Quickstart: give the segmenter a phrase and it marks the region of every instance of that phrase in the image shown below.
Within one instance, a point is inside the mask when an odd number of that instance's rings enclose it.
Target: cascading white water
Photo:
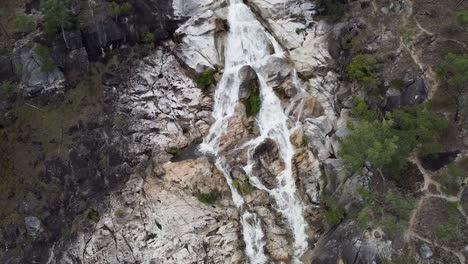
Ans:
[[[275,207],[285,218],[294,236],[294,253],[296,260],[303,254],[307,247],[307,238],[305,230],[307,225],[303,215],[303,208],[302,203],[298,196],[292,171],[292,160],[294,153],[294,148],[290,141],[290,131],[288,127],[288,117],[282,109],[280,100],[259,73],[260,61],[270,55],[270,42],[275,48],[275,52],[281,52],[279,46],[257,20],[255,16],[242,0],[231,0],[228,17],[230,27],[226,45],[225,58],[225,71],[215,93],[215,103],[213,113],[215,120],[208,135],[201,146],[201,151],[213,153],[217,158],[216,166],[224,175],[231,190],[234,203],[240,212],[243,235],[246,246],[246,254],[249,259],[250,263],[266,263],[268,259],[264,252],[264,234],[258,217],[246,208],[244,200],[233,184],[228,163],[223,156],[219,155],[221,137],[226,134],[229,122],[234,113],[239,100],[239,92],[240,80],[238,76],[239,69],[245,65],[249,65],[256,70],[258,76],[260,88],[261,108],[256,118],[257,125],[260,129],[260,136],[246,143],[243,147],[247,146],[249,155],[248,163],[244,168],[255,187],[267,191],[275,201]],[[285,164],[285,168],[277,177],[277,187],[269,191],[255,176],[251,169],[254,161],[252,155],[255,148],[267,138],[274,140],[278,146],[280,155]]]

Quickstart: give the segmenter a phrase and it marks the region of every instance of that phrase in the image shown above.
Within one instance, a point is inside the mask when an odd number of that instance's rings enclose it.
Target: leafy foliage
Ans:
[[[363,167],[366,167],[375,171],[379,171],[383,170],[391,172],[397,172],[403,168],[407,161],[410,152],[416,149],[422,154],[428,154],[440,151],[442,147],[439,142],[441,136],[448,126],[447,122],[432,111],[430,105],[425,104],[421,105],[404,107],[387,116],[388,119],[378,120],[378,116],[376,112],[370,109],[364,101],[359,98],[355,98],[354,102],[356,106],[351,113],[362,120],[357,124],[350,124],[349,127],[351,131],[350,135],[346,137],[342,140],[341,148],[339,155],[345,162],[348,169],[352,172],[356,171]]]
[[[407,153],[403,154],[399,149],[399,138],[393,131],[391,122],[385,122],[373,121],[375,122],[362,121],[359,125],[353,128],[351,134],[342,140],[339,156],[344,160],[349,170],[353,172],[358,170],[363,167],[369,167],[376,170],[381,170],[388,167],[393,163],[397,161],[401,163],[402,159],[406,159]]]
[[[376,71],[378,63],[376,58],[370,55],[358,54],[360,55],[355,56],[351,63],[348,66],[348,75],[351,80],[357,81],[363,85],[373,88],[379,85],[378,75],[377,75]]]
[[[213,204],[218,200],[220,196],[220,192],[216,190],[215,190],[208,193],[201,193],[197,195],[198,200],[203,203],[208,204]]]
[[[334,22],[338,20],[343,16],[345,9],[344,4],[342,1],[338,0],[318,0],[316,4],[319,8],[319,12],[321,16],[322,16],[327,20]]]
[[[216,81],[214,77],[214,73],[211,71],[206,71],[194,78],[194,81],[197,86],[204,91],[207,91],[212,85],[216,85]]]
[[[6,81],[0,84],[0,95],[5,93],[6,94],[11,94],[15,89],[15,85],[9,82],[6,82]]]
[[[437,225],[434,231],[434,234],[437,240],[444,243],[455,241],[462,239],[462,234],[460,231],[463,226],[463,222],[461,220],[458,216],[459,213],[458,208],[458,203],[454,202],[450,202],[448,205],[448,217],[446,223]]]
[[[16,16],[15,21],[15,26],[17,31],[20,32],[24,33],[28,33],[34,30],[36,25],[33,18],[30,16],[24,14],[20,14]]]
[[[448,128],[448,124],[446,120],[442,118],[432,111],[432,108],[430,104],[421,104],[423,105],[407,106],[395,111],[392,115],[395,122],[395,126],[398,135],[402,140],[402,144],[406,145],[411,150],[419,146],[419,153],[423,155],[439,152],[444,148],[439,142],[442,135]]]
[[[390,192],[384,195],[371,193],[361,187],[358,191],[365,203],[364,207],[357,216],[358,224],[359,229],[365,229],[369,227],[371,222],[381,227],[385,233],[392,236],[400,234],[407,228],[411,213],[415,206],[415,198],[403,196]]]
[[[467,173],[454,164],[450,164],[447,168],[446,172],[442,174],[440,180],[442,191],[448,195],[457,196],[459,192],[464,179],[465,179],[465,173]]]
[[[340,223],[344,220],[345,216],[344,215],[345,211],[344,210],[341,206],[339,206],[335,198],[333,197],[327,196],[323,196],[322,199],[324,203],[326,210],[324,216],[325,214],[325,220],[329,223],[333,225],[336,225]]]
[[[466,106],[466,100],[465,96],[468,89],[468,54],[458,55],[453,54],[449,53],[446,57],[438,72],[440,78],[445,81],[448,87],[446,91],[449,96],[455,101],[456,107],[455,120],[458,120],[459,112],[463,110]]]
[[[122,16],[130,14],[133,10],[133,6],[130,3],[126,2],[121,5],[120,5],[113,1],[111,4],[111,9],[110,11],[112,16],[116,17],[117,18],[118,16]]]
[[[42,11],[44,15],[44,30],[46,34],[49,38],[53,38],[60,30],[71,27],[74,23],[68,11],[67,10],[68,0],[45,0],[42,4]]]
[[[260,111],[261,107],[261,101],[259,87],[258,87],[256,82],[252,80],[252,81],[249,82],[249,88],[251,92],[251,93],[247,100],[246,109],[247,116],[251,116],[255,115]]]
[[[468,10],[461,10],[456,13],[456,20],[459,25],[464,26],[468,25]]]
[[[149,32],[145,32],[144,34],[143,32],[142,38],[142,42],[148,44],[149,44],[153,43],[155,39],[155,35],[153,33]]]
[[[365,121],[372,122],[377,120],[378,116],[377,112],[370,110],[368,105],[367,104],[361,97],[358,96],[353,99],[354,107],[352,110],[352,114],[353,116]]]

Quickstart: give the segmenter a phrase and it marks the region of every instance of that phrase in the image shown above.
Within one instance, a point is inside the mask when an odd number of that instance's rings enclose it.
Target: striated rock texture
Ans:
[[[217,82],[223,72],[226,37],[230,30],[227,20],[229,1],[201,0],[128,0],[133,8],[126,14],[111,15],[111,1],[97,0],[74,5],[73,16],[78,19],[77,28],[68,29],[54,40],[46,40],[39,28],[20,36],[9,55],[0,54],[0,81],[17,79],[20,87],[0,101],[0,162],[4,181],[1,204],[5,209],[0,230],[0,263],[103,263],[247,263],[240,213],[233,204],[231,191],[212,157],[199,154],[198,145],[208,133],[213,122],[212,110],[216,92],[196,85],[191,77],[210,76]],[[257,216],[263,231],[266,256],[271,263],[380,263],[409,254],[422,263],[464,263],[468,255],[466,219],[468,193],[465,180],[457,195],[444,195],[441,188],[446,165],[458,159],[462,146],[453,147],[435,160],[414,158],[399,178],[394,175],[378,175],[366,169],[351,174],[339,157],[340,141],[351,132],[347,124],[354,122],[352,97],[359,95],[374,109],[384,112],[437,99],[435,72],[440,61],[431,57],[439,49],[466,50],[464,30],[450,34],[427,19],[438,10],[433,5],[414,0],[334,1],[346,11],[336,19],[323,16],[322,1],[294,0],[250,0],[245,1],[271,36],[264,37],[267,53],[264,59],[238,70],[240,82],[239,99],[219,143],[235,188],[245,201],[244,208]],[[273,89],[287,115],[294,151],[291,167],[306,222],[307,248],[299,260],[294,259],[294,238],[286,217],[278,212],[276,202],[264,187],[273,189],[280,184],[277,177],[285,168],[278,145],[267,135],[251,152],[245,144],[260,135],[253,112],[248,114],[252,98],[258,96],[259,76]],[[396,235],[378,225],[360,226],[359,214],[366,206],[363,191],[378,193],[393,191],[405,194],[417,201],[404,232]],[[359,89],[347,76],[347,66],[358,53],[377,57],[379,86],[376,90]],[[462,230],[453,241],[436,235],[441,226],[458,225]],[[468,8],[463,1],[451,0],[447,2],[451,9],[458,5]],[[28,1],[28,12],[39,12],[34,1]],[[152,33],[155,38],[143,45],[143,36]],[[337,223],[329,220],[333,208],[336,212]],[[49,52],[39,52],[42,44]]]

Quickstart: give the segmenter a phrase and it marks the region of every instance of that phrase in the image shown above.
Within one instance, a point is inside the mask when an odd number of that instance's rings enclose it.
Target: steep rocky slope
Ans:
[[[453,18],[456,11],[468,8],[464,1],[377,0],[373,1],[244,0],[261,25],[256,35],[264,40],[257,51],[268,51],[259,63],[239,69],[240,90],[224,134],[218,139],[218,153],[227,160],[229,171],[222,171],[214,156],[199,151],[199,144],[210,137],[210,128],[215,122],[216,84],[226,72],[226,54],[233,28],[229,21],[230,1],[152,1],[70,1],[67,12],[79,22],[51,40],[44,35],[38,0],[14,2],[3,0],[5,10],[29,14],[37,23],[33,31],[13,33],[13,15],[3,16],[0,21],[10,34],[2,33],[0,118],[1,214],[1,263],[239,263],[263,261],[248,259],[250,248],[263,252],[267,263],[399,263],[465,263],[468,256],[467,197],[466,178],[456,193],[446,194],[444,182],[450,162],[464,162],[465,153],[463,123],[454,120],[443,140],[444,147],[436,157],[411,154],[409,166],[397,175],[381,174],[367,169],[351,174],[340,157],[340,141],[351,133],[348,123],[357,121],[352,111],[354,97],[360,95],[371,109],[383,112],[432,101],[436,111],[452,121],[456,111],[437,72],[447,53],[467,53],[468,33],[466,27],[456,25]],[[284,183],[276,181],[289,162],[282,159],[281,146],[268,137],[249,152],[244,146],[262,134],[251,99],[259,94],[262,76],[280,100],[286,115],[294,153],[291,160],[291,170],[305,222],[306,249],[297,257],[296,236],[287,215],[282,214],[277,199],[269,192]],[[396,194],[411,202],[403,231],[391,232],[380,225],[361,226],[359,216],[370,201],[365,194]],[[379,63],[376,72],[380,84],[377,91],[365,89],[348,77],[348,66],[358,54],[371,54]],[[260,249],[249,244],[244,230],[258,222],[261,233]],[[440,236],[440,226],[455,227],[456,237]],[[112,6],[123,7],[126,2],[132,7],[129,11],[116,13]],[[400,214],[398,208],[383,212],[384,218]],[[241,209],[236,203],[234,193],[239,193],[245,202]],[[257,217],[243,218],[242,209]],[[330,211],[339,221],[330,221]]]

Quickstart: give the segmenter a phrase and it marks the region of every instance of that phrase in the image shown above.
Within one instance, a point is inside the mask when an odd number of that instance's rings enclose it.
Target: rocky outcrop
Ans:
[[[175,49],[175,54],[185,65],[187,67],[195,73],[202,73],[208,70],[214,71],[223,64],[224,56],[223,57],[224,34],[227,28],[223,23],[223,18],[218,14],[223,13],[223,10],[216,10],[216,13],[210,10],[198,16],[195,16],[190,19],[175,32],[175,37],[178,41],[178,44]]]
[[[211,192],[215,190],[225,193],[227,189],[218,183],[223,181],[222,175],[216,172],[206,159],[199,159],[164,165],[165,174],[162,179],[158,179],[153,176],[145,177],[133,175],[122,190],[111,198],[109,213],[102,216],[100,221],[94,227],[90,234],[84,234],[76,239],[75,243],[57,263],[73,263],[77,258],[84,262],[112,263],[116,262],[167,263],[191,263],[203,261],[217,263],[241,263],[243,257],[240,251],[239,236],[239,225],[236,219],[238,214],[233,208],[205,205],[199,202],[196,197],[186,191],[195,190]]]
[[[170,148],[179,149],[185,148],[195,141],[200,140],[207,131],[211,122],[211,99],[204,95],[183,72],[173,55],[166,53],[164,49],[160,49],[153,55],[148,57],[141,61],[135,72],[134,78],[127,84],[121,84],[115,88],[120,95],[120,115],[131,121],[127,122],[127,132],[131,135],[133,142],[132,153],[139,155],[151,152],[155,149],[166,150]]]
[[[64,83],[65,79],[63,73],[54,64],[50,52],[46,52],[50,49],[46,47],[41,48],[46,51],[40,57],[38,54],[38,49],[39,45],[27,39],[18,42],[14,50],[14,64],[18,65],[17,74],[21,76],[21,85],[22,83],[21,91],[23,95],[29,97],[36,96],[40,94],[52,94],[56,92],[60,93],[64,93]]]

